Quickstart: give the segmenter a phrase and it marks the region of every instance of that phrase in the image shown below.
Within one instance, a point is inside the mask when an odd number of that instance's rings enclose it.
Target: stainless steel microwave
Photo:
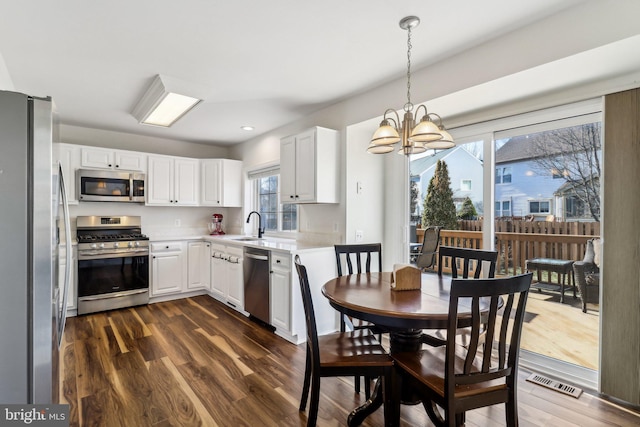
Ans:
[[[78,200],[83,201],[114,202],[136,202],[141,203],[145,201],[145,173],[130,171],[113,171],[86,169],[78,169],[76,172],[76,184]]]

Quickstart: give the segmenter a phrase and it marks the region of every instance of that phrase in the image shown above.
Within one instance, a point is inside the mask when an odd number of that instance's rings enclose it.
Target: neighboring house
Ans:
[[[434,174],[437,161],[442,159],[447,165],[456,209],[459,210],[466,197],[470,197],[476,208],[478,214],[482,214],[482,199],[483,165],[481,161],[460,145],[452,149],[441,151],[434,154],[411,160],[410,165],[410,172],[411,180],[418,183],[419,195],[417,211],[421,215],[423,200],[427,193],[429,182]]]
[[[572,146],[558,140],[548,141],[544,152],[526,135],[508,139],[496,152],[495,191],[495,217],[526,217],[533,220],[593,220],[589,210],[579,198],[575,197],[576,193],[581,192],[580,185],[568,182],[564,176],[569,171],[549,170],[542,168],[539,158],[545,156],[559,159],[567,153],[578,153]],[[568,156],[573,161],[581,156]],[[589,180],[598,180],[598,176],[592,176]]]

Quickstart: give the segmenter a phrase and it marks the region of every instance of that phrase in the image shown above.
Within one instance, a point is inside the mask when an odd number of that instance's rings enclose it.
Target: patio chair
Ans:
[[[382,381],[382,387],[385,417],[391,418],[392,407],[390,398],[393,361],[372,333],[368,330],[362,330],[334,333],[318,336],[313,304],[306,267],[300,263],[300,258],[296,254],[294,262],[298,274],[306,322],[307,340],[306,362],[303,387],[299,410],[304,412],[310,394],[310,407],[307,419],[307,427],[316,426],[319,405],[321,377],[356,376],[363,376],[367,378],[380,377]]]
[[[585,254],[583,260],[574,262],[573,267],[575,285],[577,286],[579,295],[582,303],[582,311],[586,314],[587,306],[587,302],[591,302],[594,300],[593,295],[595,295],[595,302],[599,302],[599,285],[600,281],[599,272],[601,245],[599,238],[587,240]],[[596,288],[592,293],[587,291],[590,288]],[[589,293],[591,293],[591,299],[589,299]]]
[[[416,266],[422,270],[435,266],[436,258],[440,240],[439,233],[440,235],[440,227],[436,226],[430,226],[425,229],[422,245],[419,254],[416,260]]]
[[[517,392],[520,339],[525,312],[525,307],[533,273],[494,279],[454,279],[451,285],[446,346],[426,348],[418,352],[392,353],[396,368],[401,374],[396,377],[401,381],[399,388],[410,387],[421,399],[428,416],[436,426],[463,426],[466,411],[504,402],[506,411],[506,426],[518,426],[518,413]],[[471,308],[474,321],[471,329],[471,341],[465,348],[456,342],[459,303],[463,298]],[[486,340],[482,346],[479,338],[482,333],[480,302],[482,298],[490,298],[486,336]],[[492,358],[492,352],[497,356]]]

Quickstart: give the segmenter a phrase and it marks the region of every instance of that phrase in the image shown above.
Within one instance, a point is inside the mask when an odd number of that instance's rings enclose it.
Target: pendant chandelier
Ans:
[[[398,25],[407,32],[407,102],[404,106],[404,117],[401,123],[397,112],[393,109],[387,109],[380,125],[373,135],[367,151],[374,154],[384,154],[393,151],[396,143],[401,142],[401,146],[397,153],[407,155],[421,153],[429,149],[434,149],[438,150],[451,148],[455,146],[452,137],[442,124],[441,117],[434,113],[429,113],[425,105],[419,105],[415,111],[417,118],[419,110],[424,108],[424,114],[419,123],[415,124],[413,112],[414,106],[411,102],[411,30],[419,25],[420,19],[414,15],[403,18]]]

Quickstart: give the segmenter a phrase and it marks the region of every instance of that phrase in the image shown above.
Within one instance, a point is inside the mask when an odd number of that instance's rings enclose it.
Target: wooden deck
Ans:
[[[525,321],[521,341],[521,348],[594,370],[598,370],[599,338],[599,318],[598,305],[592,304],[587,304],[587,312],[583,314],[579,297],[574,299],[571,292],[565,292],[564,303],[559,303],[559,292],[542,292],[532,289],[527,302]]]

